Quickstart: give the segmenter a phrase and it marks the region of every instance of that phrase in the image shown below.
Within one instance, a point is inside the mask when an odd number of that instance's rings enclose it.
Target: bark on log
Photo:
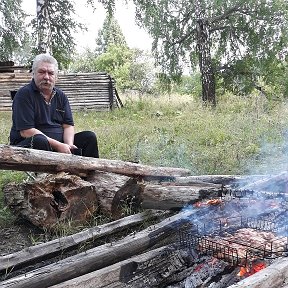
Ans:
[[[198,175],[196,176],[189,176],[183,177],[185,176],[170,177],[172,182],[185,183],[201,182],[218,184],[235,186],[239,186],[239,185],[243,186],[252,182],[268,178],[267,177],[267,175]],[[151,180],[153,177],[145,177],[145,180],[150,178]],[[155,177],[156,178],[162,178],[160,177]],[[165,179],[161,181],[165,181]]]
[[[99,159],[66,154],[24,148],[14,147],[6,145],[0,145],[0,169],[5,170],[31,171],[38,172],[54,173],[61,172],[69,172],[76,175],[87,176],[88,173],[95,170],[115,173],[130,176],[187,176],[191,172],[187,169],[167,167],[156,167],[116,160]]]
[[[98,209],[98,201],[94,186],[90,183],[81,179],[80,177],[73,175],[69,175],[65,173],[60,173],[55,176],[51,175],[37,182],[17,183],[19,184],[11,183],[6,185],[3,189],[5,201],[7,204],[16,215],[20,215],[25,218],[38,227],[53,228],[54,225],[60,221],[69,220],[82,223],[90,219],[92,214]]]
[[[136,203],[136,199],[139,199],[140,186],[135,178],[132,178],[124,175],[120,175],[112,173],[101,172],[97,172],[92,175],[88,176],[86,180],[90,182],[94,186],[99,200],[99,204],[101,212],[113,218],[114,219],[118,219],[124,215],[123,210],[127,204],[131,199],[135,200],[133,204],[137,203],[138,208],[140,202]],[[132,205],[129,206],[132,208]]]
[[[97,208],[101,213],[105,214],[115,220],[124,216],[128,208],[131,213],[139,208],[150,209],[160,209],[164,210],[175,209],[180,209],[187,205],[206,199],[211,199],[221,196],[225,189],[222,185],[205,183],[195,183],[189,186],[171,182],[156,184],[146,184],[128,176],[104,172],[94,172],[92,176],[88,177],[85,182],[78,176],[61,173],[55,175],[51,174],[42,180],[18,184],[9,184],[4,187],[4,195],[7,204],[15,214],[23,217],[27,219],[35,225],[40,227],[51,228],[60,221],[67,220],[73,220],[82,223],[91,217]]]
[[[65,281],[91,272],[126,259],[136,254],[143,253],[146,249],[151,248],[157,243],[166,238],[170,237],[179,229],[189,221],[189,217],[193,212],[184,211],[161,222],[133,235],[128,236],[114,243],[106,244],[92,249],[74,256],[62,260],[57,263],[51,264],[16,277],[6,280],[1,283],[1,287],[28,288],[45,288]]]
[[[205,185],[192,185],[188,186],[174,185],[172,183],[167,185],[157,185],[149,184],[144,187],[141,192],[140,197],[141,203],[141,207],[145,209],[180,209],[187,205],[200,201],[204,199],[212,199],[217,198],[222,195],[223,191],[224,191],[222,185],[218,185],[205,183]]]
[[[114,287],[163,287],[168,284],[173,282],[178,275],[178,273],[186,268],[185,260],[179,249],[177,250],[171,246],[164,246],[145,253],[117,263],[115,264],[101,269],[50,287],[53,288],[84,288],[91,287],[95,288]],[[182,279],[177,278],[180,282]]]
[[[72,235],[71,235],[29,247],[17,252],[0,257],[0,271],[5,271],[5,273],[10,273],[10,271],[15,271],[18,267],[22,267],[36,261],[45,260],[58,255],[69,249],[76,247],[86,242],[98,239],[102,237],[111,235],[133,226],[143,223],[145,221],[150,221],[158,217],[168,216],[168,212],[162,212],[154,210],[148,210],[134,215],[133,215],[105,224],[90,228]]]

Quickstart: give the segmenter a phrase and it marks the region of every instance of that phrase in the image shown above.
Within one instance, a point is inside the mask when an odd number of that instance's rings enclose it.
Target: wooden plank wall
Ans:
[[[80,110],[93,109],[99,111],[105,111],[117,108],[122,107],[122,103],[115,87],[115,82],[107,73],[83,73],[79,74],[59,74],[56,86],[64,91],[70,102],[72,110]],[[13,73],[0,73],[0,111],[11,111],[12,103],[10,91],[18,90],[21,87],[30,82],[33,74],[26,72]]]

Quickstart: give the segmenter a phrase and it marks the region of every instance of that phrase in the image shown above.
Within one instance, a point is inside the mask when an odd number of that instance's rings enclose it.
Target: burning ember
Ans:
[[[237,275],[237,276],[242,277],[247,277],[252,275],[267,267],[267,265],[264,261],[260,261],[258,260],[251,264],[251,267],[247,266],[243,267],[244,266],[240,267],[239,272]]]
[[[220,199],[215,199],[198,202],[187,209],[194,209],[195,213],[191,220],[192,226],[189,230],[179,232],[180,247],[187,247],[194,258],[201,262],[193,271],[193,276],[190,277],[191,282],[188,287],[209,287],[196,285],[197,274],[204,270],[209,268],[210,282],[206,280],[201,280],[211,283],[216,279],[211,278],[212,273],[216,277],[214,266],[221,265],[221,269],[216,269],[222,276],[216,276],[227,279],[223,282],[231,283],[220,287],[226,287],[242,279],[252,275],[265,268],[271,264],[273,260],[280,256],[286,256],[288,244],[288,228],[286,224],[288,213],[286,197],[282,194],[269,192],[261,193],[254,193],[250,190],[244,192],[238,191]],[[213,258],[202,261],[203,254]],[[227,276],[227,269],[230,271],[231,276]]]

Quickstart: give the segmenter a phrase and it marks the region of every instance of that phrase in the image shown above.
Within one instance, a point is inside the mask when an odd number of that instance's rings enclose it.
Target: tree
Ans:
[[[97,46],[96,49],[97,54],[99,55],[106,52],[108,48],[109,45],[117,45],[125,47],[128,47],[126,42],[125,37],[122,32],[121,28],[118,22],[112,14],[111,16],[108,12],[107,14],[102,27],[99,31],[98,34],[96,41]]]
[[[22,0],[0,0],[0,59],[5,60],[15,58],[15,53],[19,53],[22,47],[27,47],[27,43],[30,43],[30,61],[32,57],[32,54],[43,53],[47,52],[53,54],[58,61],[61,67],[65,67],[71,61],[75,46],[75,40],[71,33],[79,28],[84,30],[84,26],[73,19],[73,15],[75,14],[73,1],[65,0],[36,0],[37,10],[37,18],[32,20],[32,33],[30,38],[25,25],[26,15],[21,8]],[[38,35],[36,46],[33,44],[34,35]]]
[[[249,59],[252,67],[273,56],[280,58],[284,56],[287,44],[287,21],[288,1],[282,0],[193,0],[133,0],[136,6],[136,16],[140,24],[144,25],[154,40],[153,47],[157,61],[161,64],[164,73],[171,75],[181,75],[184,61],[189,57],[192,67],[199,66],[202,84],[202,98],[205,103],[216,105],[215,86],[215,75],[221,71],[232,71],[236,75],[243,72],[233,68]]]
[[[24,23],[23,20],[26,16],[21,7],[22,0],[1,0],[0,3],[0,60],[5,61],[12,60],[13,56],[13,52],[20,47],[23,43],[26,36]]]
[[[75,13],[73,2],[66,0],[37,0],[37,21],[34,21],[34,28],[38,33],[38,53],[51,53],[59,61],[60,65],[66,67],[70,61],[75,48],[75,40],[72,35],[72,32],[77,30],[77,28],[83,29],[83,26],[72,18]]]

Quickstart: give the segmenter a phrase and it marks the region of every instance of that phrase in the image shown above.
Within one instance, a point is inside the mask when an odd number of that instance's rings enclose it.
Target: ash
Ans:
[[[239,267],[231,267],[227,262],[218,259],[212,256],[199,256],[195,263],[192,264],[190,268],[186,270],[187,274],[185,279],[177,283],[166,286],[168,288],[200,288],[204,287],[215,288],[226,288],[233,284],[238,282],[242,279],[237,275],[239,272]],[[194,256],[196,251],[193,251]]]

